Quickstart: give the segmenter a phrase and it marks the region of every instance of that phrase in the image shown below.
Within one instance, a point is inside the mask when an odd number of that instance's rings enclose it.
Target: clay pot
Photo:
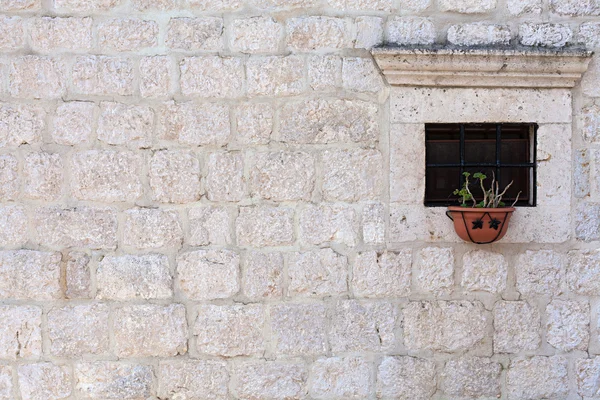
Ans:
[[[511,216],[516,209],[512,207],[494,208],[474,208],[455,206],[449,206],[446,214],[454,223],[454,227],[457,234],[461,239],[478,244],[488,244],[499,240],[506,234]]]

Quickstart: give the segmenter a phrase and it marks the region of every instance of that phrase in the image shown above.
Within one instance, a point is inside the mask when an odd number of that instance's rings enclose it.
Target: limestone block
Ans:
[[[15,247],[19,247],[25,244],[28,239],[28,220],[25,208],[17,205],[7,205],[5,206],[0,206],[0,247],[4,248]]]
[[[280,207],[264,206],[246,206],[240,207],[239,214],[236,220],[236,234],[239,246],[248,247],[262,247],[291,245],[295,239],[293,224],[294,214],[294,209],[281,206]]]
[[[424,359],[405,356],[385,356],[377,369],[377,394],[378,398],[393,398],[417,400],[429,400],[436,390],[436,367],[434,362]]]
[[[312,365],[310,375],[309,393],[312,398],[317,399],[340,400],[354,398],[368,398],[374,389],[373,374],[373,366],[363,358],[357,357],[348,357],[346,358],[336,357],[330,358],[322,358],[315,361]]]
[[[382,180],[383,158],[380,152],[376,150],[362,149],[356,150],[326,150],[323,154],[323,164],[327,166],[324,172],[323,181],[323,194],[326,200],[333,201],[354,201],[378,198],[381,193],[383,184]]]
[[[243,293],[250,299],[259,301],[263,299],[280,298],[283,294],[283,282],[284,276],[283,271],[284,259],[282,253],[265,253],[252,251],[247,252],[243,260],[242,275]]]
[[[557,398],[566,398],[569,391],[568,384],[568,369],[567,360],[560,356],[545,357],[540,356],[523,359],[518,359],[511,361],[507,374],[507,381],[508,399],[512,400],[521,399]]]
[[[238,106],[236,112],[237,132],[236,141],[242,145],[268,144],[271,139],[271,135],[273,131],[274,113],[273,107],[269,104],[263,103],[248,103]]]
[[[228,387],[229,375],[226,363],[222,361],[202,360],[166,360],[160,362],[158,372],[159,382],[158,395],[160,398],[205,399],[226,399],[228,395]]]
[[[574,196],[578,198],[583,198],[590,195],[590,166],[591,162],[589,149],[577,149],[574,156],[573,185]]]
[[[66,92],[66,68],[65,63],[61,59],[50,57],[29,55],[16,58],[10,65],[9,80],[9,89],[11,96],[19,98],[31,98],[36,99],[45,98],[54,99],[63,97]]]
[[[496,6],[496,0],[441,0],[439,5],[440,11],[446,11],[470,14],[479,13],[485,13],[493,10]]]
[[[587,141],[596,143],[596,142],[600,141],[600,105],[593,104],[585,107],[581,111],[581,115],[583,127],[582,126],[583,131],[582,132],[583,136]]]
[[[351,352],[370,351],[377,352],[392,351],[395,347],[397,339],[395,329],[398,318],[396,306],[388,302],[362,302],[354,300],[341,300],[336,303],[329,333],[330,346],[333,352]]]
[[[387,42],[399,45],[426,45],[434,43],[436,35],[435,27],[433,23],[430,19],[421,17],[393,17],[387,21],[385,33],[385,38]]]
[[[23,169],[24,185],[23,194],[28,198],[37,200],[54,201],[60,198],[62,194],[64,177],[63,170],[63,162],[60,155],[46,152],[33,152],[26,155]]]
[[[576,207],[575,218],[575,235],[577,239],[587,242],[595,241],[600,239],[600,204],[592,203],[581,203]]]
[[[341,86],[342,79],[341,74],[342,60],[340,57],[332,55],[314,55],[308,58],[308,83],[311,89],[317,91],[331,91]]]
[[[347,205],[339,204],[325,204],[318,205],[311,205],[302,210],[300,217],[300,236],[303,242],[308,244],[319,245],[330,243],[337,243],[352,247],[356,245],[358,238],[358,222],[356,213],[354,209]]]
[[[141,96],[145,98],[162,98],[169,97],[174,92],[174,85],[172,79],[175,73],[175,65],[169,56],[151,56],[140,59],[139,69],[140,79],[139,87]]]
[[[156,21],[147,20],[136,18],[115,18],[99,23],[97,27],[98,41],[100,47],[105,51],[138,51],[157,46],[159,27]]]
[[[14,251],[0,251],[0,298],[5,299],[28,299],[41,301],[57,299],[62,297],[62,290],[60,284],[60,269],[61,253],[45,252],[29,250],[16,250]]]
[[[241,152],[229,152],[225,153],[211,153],[208,160],[208,173],[206,179],[206,184],[207,198],[212,201],[240,201],[245,197],[247,190],[247,185],[244,170],[244,158]]]
[[[226,305],[222,306],[212,305],[202,305],[198,307],[198,316],[191,331],[196,338],[196,351],[201,354],[228,357],[260,355],[264,353],[265,347],[263,336],[263,329],[265,322],[263,306],[259,304],[249,305]]]
[[[373,11],[390,12],[395,9],[394,0],[327,0],[330,6],[340,10],[347,11]]]
[[[86,362],[76,364],[74,373],[75,381],[75,391],[81,396],[86,398],[101,399],[144,399],[149,397],[153,393],[152,384],[154,379],[152,367],[147,365],[106,361],[99,361],[97,362]]]
[[[576,360],[575,365],[576,382],[577,386],[578,394],[585,397],[596,397],[600,396],[600,386],[597,378],[600,373],[600,356],[588,359],[580,359]]]
[[[121,5],[124,0],[53,0],[54,8],[66,13],[79,12],[89,12],[108,11]]]
[[[315,183],[316,168],[315,167],[315,159],[312,154],[305,152],[298,151],[294,152],[282,151],[276,152],[262,152],[254,155],[254,162],[251,171],[251,179],[252,193],[268,200],[279,201],[310,200]]]
[[[13,388],[12,369],[10,366],[4,365],[0,367],[0,399],[5,400],[10,400],[13,395]]]
[[[211,103],[207,104],[197,104],[193,102],[166,102],[162,108],[161,119],[161,128],[159,132],[159,138],[164,140],[175,141],[182,145],[192,146],[211,145],[222,146],[228,143],[230,133],[229,108],[224,105]]]
[[[171,10],[175,9],[180,6],[179,0],[133,0],[132,4],[135,9],[139,11],[158,10],[164,11]]]
[[[244,79],[244,68],[242,59],[230,57],[208,56],[202,56],[200,57],[188,57],[183,59],[180,64],[180,72],[181,70],[180,83],[181,91],[184,96],[192,96],[212,98],[227,98],[238,97],[242,95]]]
[[[272,53],[277,52],[283,33],[283,26],[271,17],[263,16],[256,16],[258,17],[240,18],[234,19],[231,24],[229,36],[229,46],[232,51],[247,53]]]
[[[571,42],[573,35],[571,28],[565,24],[556,24],[544,23],[540,24],[526,23],[519,26],[519,36],[521,44],[527,46],[562,47]]]
[[[212,17],[205,17],[203,18],[173,18],[169,21],[165,43],[169,48],[190,51],[204,50],[213,51],[217,51],[223,48],[222,38],[223,28],[223,22],[222,18]]]
[[[450,248],[427,247],[420,251],[419,266],[419,273],[416,278],[416,282],[419,290],[433,294],[437,296],[452,293],[454,282],[454,267],[455,263],[454,250]]]
[[[596,22],[587,22],[580,25],[579,29],[577,34],[578,42],[585,44],[587,49],[600,48],[600,23]]]
[[[493,311],[494,319],[494,352],[499,353],[517,353],[523,351],[535,350],[539,348],[541,340],[540,327],[540,313],[536,307],[524,301],[500,301],[496,303]]]
[[[306,382],[308,373],[305,366],[301,363],[283,363],[268,361],[266,362],[246,362],[235,367],[233,374],[233,382],[232,393],[239,399],[251,400],[254,399],[269,400],[288,399],[301,399],[306,397]]]
[[[240,258],[238,254],[229,250],[199,250],[181,254],[177,258],[178,283],[182,292],[187,298],[195,300],[209,300],[233,297],[240,290],[239,277],[240,274],[239,269]]]
[[[123,235],[123,244],[137,249],[180,248],[183,240],[183,233],[178,213],[173,210],[152,209],[138,208],[125,211],[125,217]]]
[[[89,263],[91,259],[90,256],[82,252],[73,251],[66,254],[66,297],[70,299],[81,298],[89,298],[91,295],[91,275]]]
[[[42,134],[46,126],[45,121],[45,113],[43,109],[32,105],[4,103],[0,105],[0,120],[3,122],[0,125],[0,147],[15,146],[19,146],[23,144],[33,144],[40,143],[42,139]],[[9,155],[2,155],[6,157]]]
[[[346,90],[361,92],[367,92],[378,93],[383,89],[384,83],[381,74],[371,58],[348,57],[343,59],[342,74],[343,85]]]
[[[163,203],[173,203],[180,204],[194,202],[199,199],[201,194],[200,179],[200,163],[195,154],[186,150],[159,150],[154,153],[150,159],[149,174],[149,179],[153,200]]]
[[[98,303],[61,307],[51,309],[48,313],[48,336],[50,343],[50,351],[52,355],[60,357],[78,357],[91,354],[105,354],[109,348],[109,305]]]
[[[552,250],[540,250],[536,251],[528,250],[525,253],[518,256],[515,266],[516,282],[516,289],[523,297],[548,296],[555,296],[561,294],[564,289],[566,266],[567,261],[565,256]]]
[[[381,203],[373,203],[364,205],[362,215],[362,232],[363,242],[366,244],[383,244],[385,241],[385,234],[386,230],[385,225],[385,206]]]
[[[172,287],[173,283],[167,257],[163,255],[153,254],[145,255],[105,256],[100,262],[96,271],[97,291],[97,298],[115,300],[144,299],[163,299],[172,297],[173,293]]]
[[[326,248],[320,250],[300,253],[298,252],[290,254],[288,264],[289,285],[288,288],[290,296],[312,297],[336,296],[347,292],[348,261],[346,257],[337,253],[330,249]]]
[[[469,291],[485,291],[493,293],[500,293],[504,291],[506,287],[508,264],[502,254],[480,250],[475,250],[465,254],[463,258],[463,267],[462,286]]]
[[[403,309],[404,321],[404,343],[407,348],[413,350],[429,350],[447,352],[454,352],[464,350],[470,350],[486,342],[487,325],[490,321],[488,313],[479,301],[468,301],[412,301]]]
[[[555,299],[547,305],[546,309],[547,319],[546,325],[547,331],[547,340],[549,344],[558,349],[567,352],[575,349],[582,350],[587,350],[589,340],[590,306],[587,301],[567,300],[561,300]]]
[[[425,191],[425,132],[423,124],[396,124],[391,127],[390,138],[390,200],[402,204],[411,204],[422,203]]]
[[[5,200],[13,200],[18,196],[20,180],[18,173],[18,159],[13,155],[9,154],[0,155],[0,199]]]
[[[441,377],[441,388],[444,393],[451,396],[456,396],[460,398],[500,398],[501,394],[500,377],[502,366],[498,363],[486,358],[473,357],[471,358],[461,358],[448,361],[445,365]]]
[[[155,114],[151,107],[135,105],[130,105],[113,102],[102,102],[100,105],[100,114],[98,124],[98,139],[112,145],[126,145],[137,148],[149,148],[153,140],[154,124]]]
[[[540,14],[542,11],[542,0],[508,0],[507,5],[510,14],[516,16],[527,14]]]
[[[396,253],[388,252],[381,254],[371,251],[358,254],[353,268],[352,281],[352,290],[354,295],[358,297],[371,297],[375,298],[398,297],[405,297],[409,295],[411,283],[412,253],[410,249],[405,249]]]
[[[95,106],[94,103],[74,101],[60,104],[51,118],[52,122],[50,129],[50,133],[52,140],[58,144],[71,146],[89,142],[93,131],[93,123]]]
[[[350,30],[348,21],[342,18],[319,16],[305,16],[288,19],[286,23],[287,39],[287,46],[290,50],[295,51],[331,50],[349,47],[349,41],[348,33]]]
[[[600,15],[600,5],[597,1],[593,0],[550,0],[550,9],[555,13],[562,15],[576,16],[595,15]]]
[[[35,10],[41,8],[41,0],[8,0],[0,4],[0,11],[7,12],[13,11],[28,10]]]
[[[0,359],[5,360],[30,359],[38,359],[42,354],[42,338],[41,334],[42,312],[42,308],[35,306],[26,306],[4,305],[0,307],[0,316],[4,324],[0,328]],[[0,383],[4,380],[0,378]]]
[[[72,393],[71,370],[69,366],[50,363],[49,361],[35,364],[23,364],[18,367],[18,382],[20,394],[22,400],[57,400],[69,397]]]
[[[404,8],[405,9],[412,12],[417,13],[418,13],[427,9],[431,6],[432,2],[431,0],[405,0],[403,4]]]
[[[226,207],[202,206],[189,209],[188,214],[190,233],[186,242],[193,246],[206,246],[211,244],[218,245],[228,245],[232,243],[232,231],[231,233],[232,220],[230,213]]]
[[[508,26],[476,23],[472,23],[470,24],[466,24],[452,25],[448,30],[448,42],[452,44],[464,46],[500,45],[509,45],[511,38],[511,33]]]
[[[384,18],[367,16],[364,16],[355,18],[356,36],[354,43],[354,47],[357,48],[371,49],[382,44],[384,36]]]
[[[582,295],[591,296],[598,296],[600,293],[600,270],[597,268],[600,263],[600,252],[595,250],[590,250],[586,251],[573,251],[569,252],[569,261],[567,277],[569,288],[572,292]]]
[[[246,62],[246,73],[249,96],[288,96],[300,94],[305,90],[305,62],[303,57],[292,55],[288,56],[252,57]]]
[[[73,88],[75,93],[83,95],[104,96],[129,96],[133,94],[134,90],[134,67],[132,59],[123,57],[101,56],[90,55],[77,57],[73,66],[71,76]]]
[[[186,353],[188,348],[188,332],[185,307],[180,304],[171,304],[166,306],[150,304],[124,306],[116,310],[114,314],[114,326],[115,354],[119,357],[170,357]]]
[[[325,306],[321,304],[293,304],[288,303],[284,304],[272,306],[269,311],[274,342],[277,353],[290,356],[309,356],[325,354],[328,349],[326,331],[327,319]]]
[[[54,52],[58,50],[90,50],[93,45],[93,37],[92,32],[93,26],[93,22],[92,18],[88,17],[79,18],[75,17],[38,17],[31,20],[29,26],[29,42],[31,47],[38,51],[47,53]]]

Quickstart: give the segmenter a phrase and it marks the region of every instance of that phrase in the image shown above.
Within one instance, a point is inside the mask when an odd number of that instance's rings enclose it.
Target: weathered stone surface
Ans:
[[[556,13],[562,15],[578,16],[589,15],[600,15],[600,5],[597,1],[593,0],[550,0],[550,6],[551,10]]]
[[[484,342],[486,337],[486,329],[489,322],[489,315],[480,302],[460,301],[419,301],[409,303],[403,310],[404,320],[404,343],[407,348],[413,350],[430,350],[446,352],[452,352],[464,350],[471,350]]]
[[[184,96],[190,96],[224,98],[239,97],[242,93],[244,78],[244,68],[242,59],[238,58],[213,56],[205,56],[201,57],[191,57],[185,58],[181,61],[180,66],[181,75],[180,80],[181,91]]]
[[[263,329],[265,322],[263,306],[258,304],[251,305],[234,305],[228,306],[204,305],[198,306],[198,316],[193,326],[192,332],[196,337],[196,351],[203,354],[227,357],[261,355],[265,349],[265,345],[263,337]]]
[[[462,286],[470,291],[485,291],[493,293],[499,293],[504,291],[506,287],[507,273],[508,264],[502,254],[480,250],[475,250],[465,254],[463,258],[463,267]]]
[[[366,244],[382,244],[385,240],[385,206],[381,203],[371,203],[373,204],[368,204],[363,207],[362,220],[362,232],[363,242]]]
[[[600,265],[600,252],[596,250],[589,250],[587,251],[575,251],[569,252],[569,263],[567,277],[569,288],[573,292],[581,295],[594,296],[600,295],[600,270],[597,265]]]
[[[244,158],[241,152],[228,152],[226,153],[211,153],[208,159],[208,173],[206,177],[206,184],[207,198],[212,201],[240,201],[245,197],[247,190],[247,184],[244,171]]]
[[[580,25],[577,35],[578,41],[586,45],[586,48],[591,49],[600,47],[600,22],[587,22]]]
[[[121,5],[124,0],[53,0],[54,8],[61,10],[63,12],[89,12],[108,11]]]
[[[311,378],[309,389],[309,393],[312,398],[338,400],[354,398],[368,398],[373,390],[374,386],[373,377],[373,366],[363,358],[355,357],[339,358],[341,357],[334,357],[330,358],[322,358],[315,361],[312,365],[310,373]]]
[[[5,248],[22,246],[28,239],[28,220],[25,208],[21,206],[13,205],[8,205],[4,206],[0,206],[0,247]]]
[[[232,223],[232,219],[230,213],[226,207],[201,206],[192,208],[188,211],[190,233],[186,242],[193,246],[204,246],[212,244],[217,245],[228,245],[232,243],[231,227]]]
[[[161,129],[159,132],[159,138],[171,141],[175,141],[182,145],[191,145],[195,146],[208,145],[213,145],[222,146],[228,143],[230,134],[229,111],[228,107],[220,104],[198,104],[191,102],[166,102],[162,110],[161,117]]]
[[[281,151],[277,152],[263,152],[255,154],[254,159],[254,164],[251,171],[251,177],[252,193],[268,200],[277,201],[310,200],[314,188],[316,171],[315,164],[315,159],[310,153],[304,152],[296,152]]]
[[[91,295],[91,274],[89,265],[91,260],[90,256],[85,253],[73,251],[67,254],[66,259],[66,297],[70,299],[81,298],[89,298]]]
[[[23,144],[35,144],[41,142],[43,132],[46,126],[44,119],[46,114],[43,109],[38,107],[24,104],[13,104],[5,103],[0,105],[0,135],[0,147],[13,146],[19,146]],[[4,158],[9,155],[3,155]]]
[[[243,145],[269,144],[273,130],[274,114],[273,108],[270,104],[262,103],[248,103],[238,107],[236,113],[237,130],[236,141]]]
[[[159,10],[163,11],[176,9],[181,3],[177,0],[132,0],[132,4],[135,9],[139,11],[155,10]]]
[[[127,145],[138,148],[145,148],[149,147],[153,140],[154,120],[154,111],[149,107],[145,106],[133,105],[111,102],[102,102],[100,105],[100,114],[98,124],[98,139],[112,145]]]
[[[153,200],[163,203],[185,203],[194,202],[199,199],[201,194],[200,179],[200,164],[198,159],[194,153],[186,150],[159,150],[154,153],[150,159],[149,174],[149,179]]]
[[[580,359],[575,361],[575,369],[577,389],[579,395],[586,397],[596,397],[600,396],[600,381],[597,379],[600,374],[600,356],[588,359]]]
[[[383,81],[381,74],[371,58],[349,57],[343,59],[342,74],[343,85],[345,89],[358,92],[370,92],[375,93],[380,92],[383,88]]]
[[[27,154],[23,169],[24,181],[24,188],[23,193],[28,198],[38,200],[52,201],[56,200],[62,195],[64,175],[63,172],[63,162],[60,155],[46,152],[35,152]]]
[[[259,16],[255,17],[234,19],[231,25],[229,36],[229,46],[232,51],[238,51],[244,53],[272,53],[277,52],[283,33],[283,26],[270,17],[264,16]]]
[[[359,48],[370,49],[383,43],[384,33],[384,28],[383,19],[379,17],[364,16],[355,18],[356,33],[356,37],[354,41],[354,47]]]
[[[583,127],[583,138],[591,142],[596,142],[600,140],[600,105],[593,104],[583,108],[581,111],[581,115]]]
[[[472,13],[483,13],[488,12],[492,10],[496,7],[496,0],[440,0],[439,6],[441,11],[449,11],[454,12],[471,14]]]
[[[356,100],[334,100],[321,99],[299,102],[294,102],[284,105],[281,111],[280,141],[295,143],[325,143],[348,142],[367,142],[375,140],[379,134],[378,111],[375,105],[367,102]]]
[[[433,44],[435,39],[436,34],[434,25],[430,19],[421,17],[394,17],[389,19],[386,26],[385,36],[386,42],[402,45],[422,45]]]
[[[137,249],[180,248],[183,240],[183,233],[178,213],[174,211],[158,209],[132,209],[125,212],[125,217],[123,235],[123,244]]]
[[[451,248],[426,247],[420,251],[419,269],[419,273],[416,278],[416,282],[420,290],[436,295],[442,295],[451,293],[454,282],[454,263],[455,265],[454,250]]]
[[[600,87],[596,83],[600,78],[600,60],[596,54],[592,59],[588,67],[588,71],[584,74],[582,79],[581,84],[584,94],[591,97],[600,97]]]
[[[94,116],[95,104],[90,102],[67,102],[58,106],[55,113],[52,117],[52,125],[50,129],[50,133],[53,141],[62,145],[75,145],[87,142],[91,137],[93,129],[92,125]]]
[[[18,58],[10,63],[9,83],[10,94],[14,97],[39,99],[42,98],[59,98],[65,95],[66,87],[66,68],[64,63],[61,59],[41,56],[27,55]]]
[[[325,244],[330,242],[342,244],[349,246],[355,246],[358,239],[358,222],[355,210],[348,205],[336,204],[322,204],[319,206],[315,205],[311,205],[302,210],[300,217],[300,237],[304,243],[318,245]]]
[[[321,16],[307,16],[288,19],[286,24],[287,38],[287,47],[293,51],[330,50],[349,47],[349,40],[348,35],[349,29],[349,22],[342,18],[338,18]]]
[[[174,18],[170,20],[167,29],[167,35],[165,41],[167,46],[173,49],[178,49],[188,51],[207,50],[214,51],[221,50],[223,46],[222,40],[223,26],[223,22],[222,18],[210,17],[202,18]]]
[[[300,399],[305,398],[306,392],[306,382],[308,373],[304,364],[298,363],[281,363],[267,361],[269,362],[246,362],[235,367],[233,373],[233,382],[232,393],[239,399],[249,400],[254,399],[274,400],[281,399]]]
[[[242,282],[244,295],[253,300],[258,300],[276,298],[280,298],[283,294],[283,282],[284,276],[283,272],[284,264],[284,259],[282,253],[266,253],[251,251],[246,253],[242,263]]]
[[[441,377],[441,389],[445,394],[462,398],[501,398],[500,377],[502,366],[498,363],[485,358],[474,358],[462,358],[448,361],[445,365]]]
[[[352,281],[352,291],[355,296],[360,297],[379,297],[383,298],[390,297],[406,297],[410,293],[411,279],[412,253],[410,249],[405,249],[397,253],[387,252],[379,254],[373,251],[358,254],[353,268]]]
[[[508,0],[507,5],[510,14],[516,16],[527,14],[540,14],[542,11],[542,0]]]
[[[327,324],[326,307],[322,304],[289,304],[285,304],[272,306],[269,311],[274,342],[277,353],[292,356],[308,356],[325,354],[328,349],[326,328]]]
[[[86,398],[99,399],[145,399],[152,394],[153,371],[151,366],[127,363],[104,361],[99,362],[81,363],[76,364],[74,373],[76,393]]]
[[[65,209],[57,207],[41,207],[36,210],[34,215],[36,242],[48,247],[84,247],[94,249],[104,249],[115,248],[117,244],[117,219],[116,210],[109,208],[102,208],[82,207],[70,209]]]
[[[0,398],[3,400],[11,400],[13,392],[13,388],[12,369],[10,366],[4,365],[0,367]]]
[[[14,251],[0,251],[0,299],[30,299],[39,301],[57,299],[62,297],[62,291],[60,285],[60,269],[61,253],[35,251],[31,250],[16,250]]]
[[[114,311],[114,326],[115,354],[119,357],[170,357],[186,353],[188,348],[188,332],[185,307],[180,304],[172,304],[165,306],[149,304],[125,306]]]
[[[542,250],[534,251],[528,250],[518,257],[515,265],[516,281],[516,290],[526,297],[543,296],[553,296],[561,294],[564,290],[565,274],[567,260],[565,256],[552,250]]]
[[[567,300],[560,300],[556,299],[549,303],[546,308],[547,320],[546,324],[547,332],[547,340],[549,344],[558,349],[567,352],[575,349],[582,350],[587,350],[590,335],[589,331],[590,317],[590,306],[587,301]]]
[[[18,173],[18,159],[13,155],[9,154],[0,155],[0,200],[13,200],[18,196],[20,180]]]
[[[105,304],[96,303],[56,308],[51,309],[48,313],[48,336],[50,343],[50,351],[52,355],[60,357],[77,357],[88,354],[103,354],[107,352],[109,347],[109,307]]]
[[[76,153],[72,156],[71,167],[71,187],[73,195],[76,199],[106,202],[135,202],[142,194],[141,174],[142,168],[142,155],[127,151],[99,150],[89,150]]]
[[[573,33],[569,26],[564,24],[556,24],[544,23],[542,24],[526,23],[519,26],[519,35],[521,44],[527,46],[563,47],[572,40]]]
[[[331,91],[341,86],[342,78],[341,74],[342,60],[339,56],[326,55],[324,56],[318,55],[308,57],[308,83],[311,89],[318,91]]]
[[[350,352],[367,351],[380,352],[393,350],[396,344],[395,326],[398,318],[396,306],[387,302],[361,302],[354,300],[343,300],[336,303],[329,333],[330,346],[333,352]]]
[[[578,198],[583,198],[590,195],[590,166],[591,162],[590,157],[590,150],[583,148],[585,149],[579,149],[575,151],[574,159],[573,182],[573,188],[574,196]]]
[[[158,44],[158,34],[159,28],[157,22],[135,18],[115,18],[101,23],[97,26],[99,46],[104,50],[127,51],[138,51],[145,48],[154,47]]]
[[[0,329],[0,359],[6,360],[29,359],[38,359],[42,354],[42,338],[41,334],[42,308],[35,306],[26,306],[2,305],[0,308],[0,317],[3,323]],[[2,385],[0,382],[0,389]]]
[[[150,57],[145,57],[140,60],[139,68],[140,78],[139,88],[141,96],[145,98],[164,98],[169,96],[173,93],[174,85],[172,77],[175,73],[175,69],[174,62],[167,56],[152,56]]]
[[[205,399],[226,399],[228,395],[228,387],[229,375],[226,363],[221,361],[201,360],[170,360],[160,362],[158,372],[159,382],[158,395],[160,398]]]
[[[347,292],[347,285],[348,265],[347,258],[328,248],[315,251],[301,253],[297,252],[290,255],[288,265],[289,285],[288,289],[291,296],[310,297],[319,297],[340,295]]]
[[[326,200],[335,201],[354,201],[378,198],[382,190],[382,180],[383,159],[381,153],[376,150],[360,149],[358,150],[343,150],[325,151],[322,156],[324,165],[329,166],[324,170],[323,183],[323,194]]]
[[[238,254],[229,250],[199,250],[181,254],[177,259],[178,284],[182,292],[187,298],[195,300],[209,300],[233,297],[240,289],[239,278],[240,273],[239,268],[240,259]]]
[[[516,353],[529,350],[536,350],[540,345],[541,338],[540,333],[540,314],[537,308],[524,301],[500,301],[496,303],[493,311],[494,319],[494,352],[499,353]]]
[[[329,5],[338,9],[346,11],[384,11],[391,12],[394,8],[394,0],[327,0]]]
[[[99,264],[96,272],[97,290],[97,297],[101,299],[121,300],[136,299],[163,299],[172,297],[172,280],[167,257],[163,255],[153,254],[143,255],[105,256]]]
[[[6,12],[7,11],[33,10],[39,9],[41,6],[41,0],[4,0],[0,5],[0,11]]]
[[[568,393],[568,367],[566,359],[560,356],[547,357],[537,356],[526,359],[516,359],[511,362],[508,370],[506,380],[509,399],[530,399],[553,398],[559,399],[566,398]]]
[[[391,126],[390,139],[390,165],[389,169],[390,189],[390,200],[397,203],[408,204],[414,204],[422,202],[423,194],[425,190],[425,130],[423,124],[399,124]]]
[[[133,61],[127,58],[104,56],[96,56],[92,55],[77,57],[73,66],[71,75],[73,87],[75,93],[84,95],[107,96],[129,96],[133,94],[134,88],[134,68]]]
[[[246,75],[248,83],[248,94],[251,96],[286,96],[299,94],[304,91],[305,87],[304,71],[305,67],[305,62],[303,57],[291,55],[290,56],[252,57],[246,62]]]
[[[236,234],[239,246],[261,247],[290,245],[294,242],[295,236],[293,226],[294,210],[286,207],[258,206],[249,206],[245,207],[240,207],[239,214],[236,220]]]
[[[507,26],[476,23],[453,25],[448,29],[448,43],[464,46],[498,45],[509,45],[511,38],[511,34],[510,30]]]
[[[419,400],[429,400],[436,390],[436,368],[435,363],[429,360],[406,356],[400,357],[385,356],[378,367],[377,374],[377,394],[378,398],[389,398]]]
[[[29,43],[33,49],[43,52],[54,52],[58,50],[90,50],[93,45],[93,38],[92,34],[93,22],[92,18],[88,17],[81,18],[69,17],[64,18],[54,17],[38,17],[31,21],[29,27]]]
[[[575,234],[577,239],[588,242],[598,240],[600,239],[600,204],[594,203],[580,203],[576,209],[575,216]]]
[[[17,370],[20,394],[22,400],[55,400],[64,399],[70,396],[72,391],[72,387],[70,367],[65,365],[53,364],[49,362],[42,363],[20,365]]]

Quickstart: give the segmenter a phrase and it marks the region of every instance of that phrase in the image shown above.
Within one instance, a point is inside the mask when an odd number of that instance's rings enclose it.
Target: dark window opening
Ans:
[[[486,124],[426,124],[426,183],[425,206],[445,206],[458,204],[458,196],[451,194],[454,190],[460,188],[464,181],[463,172],[482,172],[488,177],[484,183],[489,188],[494,174],[502,189],[512,181],[513,183],[504,196],[503,201],[508,204],[512,204],[520,191],[516,206],[536,206],[536,165],[535,161],[537,124],[530,123],[524,124],[506,123]],[[470,188],[476,198],[482,198],[482,190],[474,185]]]

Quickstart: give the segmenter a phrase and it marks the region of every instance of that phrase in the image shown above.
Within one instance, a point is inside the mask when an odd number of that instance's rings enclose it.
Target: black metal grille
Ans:
[[[502,189],[513,180],[513,184],[503,199],[507,202],[513,202],[520,190],[518,206],[536,206],[536,164],[535,159],[536,149],[537,123],[518,124],[497,123],[495,124],[426,124],[426,183],[425,206],[438,206],[457,205],[457,197],[451,193],[462,185],[464,181],[463,172],[484,172],[489,178],[485,182],[488,187],[491,183],[491,178],[494,174]],[[471,189],[476,197],[480,191],[476,186]]]

